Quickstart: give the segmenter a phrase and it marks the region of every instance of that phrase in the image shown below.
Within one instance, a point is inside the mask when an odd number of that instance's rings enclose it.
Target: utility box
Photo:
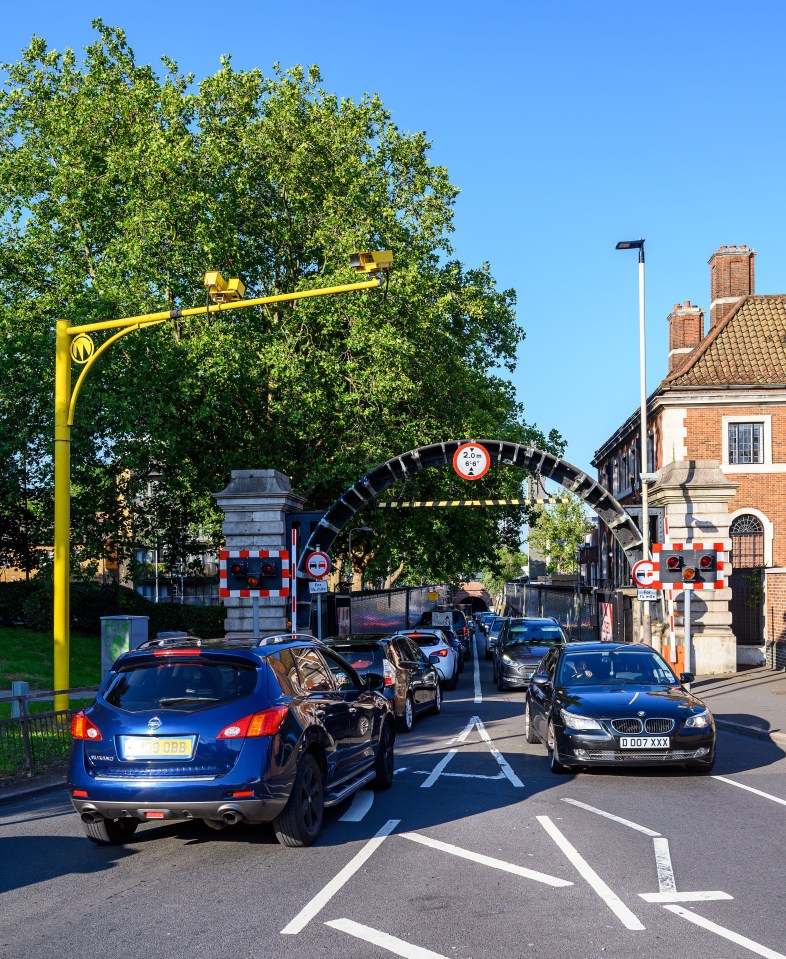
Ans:
[[[117,615],[101,617],[101,668],[102,680],[106,677],[116,659],[123,653],[137,648],[148,639],[148,616]]]

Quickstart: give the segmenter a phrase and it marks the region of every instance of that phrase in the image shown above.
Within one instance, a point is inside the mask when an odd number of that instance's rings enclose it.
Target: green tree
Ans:
[[[521,577],[528,563],[528,555],[519,549],[513,549],[509,547],[503,547],[498,550],[493,562],[482,570],[481,579],[486,590],[492,597],[496,596],[503,590],[506,583]]]
[[[576,572],[577,564],[577,551],[585,536],[592,528],[592,524],[585,512],[582,500],[571,494],[567,494],[553,507],[535,507],[530,523],[529,540],[530,549],[547,558],[547,567],[549,572],[564,573]]]
[[[561,438],[527,424],[509,383],[492,370],[512,369],[523,332],[515,320],[515,293],[497,288],[488,264],[470,268],[454,260],[450,239],[456,191],[444,167],[431,163],[426,134],[399,131],[377,96],[343,100],[321,87],[318,68],[235,71],[229,57],[198,84],[163,57],[163,75],[137,63],[122,31],[95,20],[98,37],[80,62],[71,49],[59,54],[35,37],[18,63],[8,65],[0,102],[0,422],[8,455],[32,454],[42,501],[51,502],[53,331],[59,317],[77,323],[199,305],[201,277],[207,268],[242,276],[252,296],[349,282],[348,254],[355,249],[393,248],[396,266],[386,295],[357,294],[177,321],[124,337],[103,355],[80,393],[72,444],[74,541],[86,554],[131,557],[140,541],[151,542],[151,514],[142,497],[149,475],[160,474],[156,522],[161,528],[204,529],[219,537],[220,518],[210,494],[224,486],[233,468],[274,467],[288,474],[313,509],[324,507],[366,470],[399,452],[437,440],[486,435],[561,449]],[[496,515],[364,516],[373,527],[368,563],[385,570],[394,555],[447,579],[494,556],[500,536]],[[491,470],[478,495],[521,496],[521,471]],[[453,495],[460,479],[432,471],[410,485],[438,496]],[[502,538],[513,546],[524,512],[512,510],[502,525]],[[22,491],[11,480],[4,497],[19,500]]]

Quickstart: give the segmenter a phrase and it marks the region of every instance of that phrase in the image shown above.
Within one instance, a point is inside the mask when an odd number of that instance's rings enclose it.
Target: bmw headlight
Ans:
[[[601,725],[594,719],[571,713],[564,709],[561,709],[561,716],[564,724],[567,728],[577,730],[589,730],[602,729]]]
[[[509,665],[513,665],[513,661],[509,655],[504,653],[501,657],[501,661],[506,665],[511,666]]]
[[[705,728],[711,725],[712,718],[709,710],[705,708],[700,712],[688,717],[685,722],[685,727],[694,728]]]

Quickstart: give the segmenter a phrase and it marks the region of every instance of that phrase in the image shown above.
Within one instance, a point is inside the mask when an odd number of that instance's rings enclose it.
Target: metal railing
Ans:
[[[0,694],[0,704],[11,703],[11,718],[0,718],[0,777],[25,775],[31,777],[43,771],[48,767],[68,758],[71,741],[71,720],[81,707],[76,705],[66,710],[31,711],[31,704],[52,702],[55,695],[66,693],[73,699],[92,699],[99,687],[95,686],[59,691],[42,691]]]

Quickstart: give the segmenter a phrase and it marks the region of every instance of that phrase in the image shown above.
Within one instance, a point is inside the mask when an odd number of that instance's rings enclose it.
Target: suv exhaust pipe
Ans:
[[[244,820],[244,816],[242,812],[238,807],[232,806],[228,806],[221,809],[221,821],[227,825],[234,825]]]
[[[81,819],[84,823],[89,824],[98,823],[103,821],[105,817],[97,812],[85,811],[81,813]]]

